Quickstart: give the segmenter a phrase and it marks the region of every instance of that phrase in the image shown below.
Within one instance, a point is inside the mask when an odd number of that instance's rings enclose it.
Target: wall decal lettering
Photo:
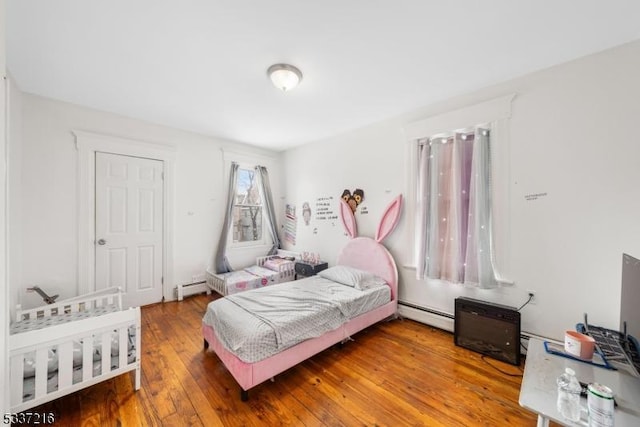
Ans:
[[[524,195],[525,200],[528,201],[532,201],[536,200],[540,198],[546,197],[549,194],[546,192],[542,192],[544,193],[532,193]]]

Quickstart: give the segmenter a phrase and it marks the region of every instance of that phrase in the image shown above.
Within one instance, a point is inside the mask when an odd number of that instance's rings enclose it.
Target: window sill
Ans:
[[[229,251],[239,251],[252,250],[270,249],[272,246],[272,244],[268,244],[262,243],[251,244],[247,243],[248,244],[239,245],[235,246],[231,245],[228,248]]]

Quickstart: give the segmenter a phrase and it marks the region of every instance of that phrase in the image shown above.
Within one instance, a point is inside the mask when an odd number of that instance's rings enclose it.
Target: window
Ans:
[[[234,245],[238,244],[263,242],[263,209],[257,173],[254,169],[239,168],[237,172],[236,185],[236,191],[233,210],[232,241]]]
[[[417,212],[418,240],[420,272],[429,278],[446,280],[455,283],[471,283],[489,287],[494,286],[496,282],[493,264],[493,253],[491,233],[490,150],[490,130],[483,128],[478,128],[471,132],[465,131],[426,139],[419,143],[418,197],[421,201]]]
[[[233,247],[241,250],[251,246],[270,246],[267,254],[274,254],[280,246],[269,175],[266,167],[261,165],[251,166],[241,166],[238,162],[231,160],[229,164],[229,174],[227,200],[222,228],[214,258],[214,266],[216,273],[223,273],[233,271],[227,255],[229,248]]]
[[[508,270],[510,220],[508,213],[509,182],[508,121],[511,114],[511,103],[516,95],[512,94],[410,123],[404,128],[409,142],[409,189],[416,197],[410,198],[415,231],[414,259],[417,279],[429,278],[487,288],[512,283],[502,278],[496,266]]]

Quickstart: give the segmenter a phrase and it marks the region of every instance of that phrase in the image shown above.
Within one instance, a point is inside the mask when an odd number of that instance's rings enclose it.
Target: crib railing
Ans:
[[[19,321],[28,320],[59,315],[64,314],[84,311],[104,306],[115,305],[118,310],[122,310],[122,290],[118,287],[114,287],[101,290],[88,294],[63,300],[55,303],[28,309],[22,309],[21,305],[17,305],[15,321]]]
[[[300,259],[300,254],[296,252],[278,249],[277,254],[258,257],[256,259],[256,264],[259,266],[264,266],[265,262],[270,259],[284,257],[289,257],[293,258],[297,260]],[[280,266],[278,271],[279,275],[279,281],[286,281],[293,280],[295,273],[295,261],[290,263],[284,263]]]
[[[18,412],[126,372],[136,370],[135,385],[136,390],[140,388],[140,308],[131,309],[107,314],[37,330],[10,335],[10,360],[11,404],[12,410]],[[27,358],[32,359],[34,383],[33,394],[27,397],[24,393],[25,362]],[[131,328],[135,329],[135,357],[132,362],[127,361]],[[56,383],[52,384],[47,373],[58,372]],[[99,355],[100,368],[95,369],[95,354]],[[81,377],[74,379],[73,370],[81,371]],[[117,364],[112,367],[112,358],[117,351]]]

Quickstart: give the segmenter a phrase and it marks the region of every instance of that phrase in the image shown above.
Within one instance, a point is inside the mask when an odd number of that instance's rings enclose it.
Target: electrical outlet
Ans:
[[[532,296],[530,302],[529,300],[529,304],[534,305],[537,303],[536,292],[533,290],[529,290],[527,291],[529,296]]]

